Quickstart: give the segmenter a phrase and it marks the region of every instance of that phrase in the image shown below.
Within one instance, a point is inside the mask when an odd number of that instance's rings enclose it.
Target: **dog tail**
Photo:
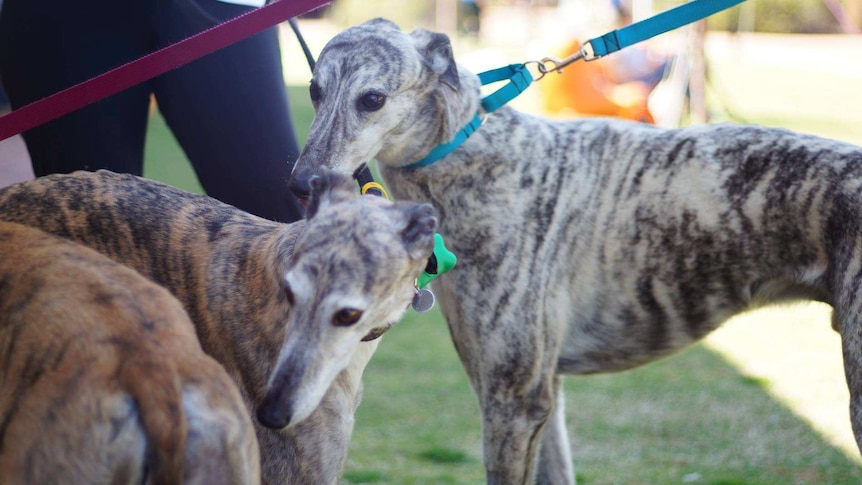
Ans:
[[[129,392],[138,405],[139,418],[143,426],[147,439],[146,473],[152,478],[149,482],[158,485],[179,485],[183,483],[185,467],[187,424],[182,398],[182,385],[174,362],[167,356],[150,348],[142,349],[132,347],[133,355],[127,356],[120,372],[121,385]]]

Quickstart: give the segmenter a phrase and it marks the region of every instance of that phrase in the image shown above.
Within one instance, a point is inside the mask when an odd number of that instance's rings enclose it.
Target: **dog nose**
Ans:
[[[302,170],[296,170],[291,176],[288,182],[288,189],[298,198],[305,201],[310,196],[311,190],[310,184],[309,182],[313,175],[312,173]]]
[[[292,414],[287,408],[287,406],[280,406],[275,399],[268,395],[257,409],[256,414],[258,421],[264,426],[271,429],[282,429],[286,427],[290,424],[292,418]]]

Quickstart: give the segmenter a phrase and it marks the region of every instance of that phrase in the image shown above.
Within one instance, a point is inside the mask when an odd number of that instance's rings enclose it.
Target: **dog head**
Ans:
[[[380,197],[357,195],[352,181],[348,177],[326,170],[309,182],[312,189],[305,228],[296,240],[293,257],[286,271],[283,290],[291,307],[286,328],[286,337],[274,370],[270,376],[265,397],[257,413],[260,423],[271,428],[282,428],[301,421],[314,410],[338,373],[345,369],[364,338],[369,335],[377,335],[400,319],[413,298],[415,280],[424,268],[432,251],[436,222],[431,205],[405,202],[392,203]]]
[[[403,166],[423,157],[436,145],[450,140],[461,127],[478,111],[479,81],[475,76],[459,69],[454,60],[448,36],[418,28],[408,35],[388,20],[376,19],[348,29],[334,37],[323,49],[316,64],[310,87],[310,96],[315,109],[315,116],[306,145],[295,165],[289,186],[298,197],[307,197],[310,192],[309,181],[323,166],[346,174],[352,173],[360,164],[375,158],[388,165]]]

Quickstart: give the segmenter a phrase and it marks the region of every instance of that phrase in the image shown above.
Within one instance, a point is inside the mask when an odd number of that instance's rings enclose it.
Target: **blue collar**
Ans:
[[[506,80],[510,81],[498,90],[482,98],[481,103],[482,109],[487,113],[492,112],[516,97],[529,86],[533,79],[525,64],[514,64],[478,74],[482,86],[483,85]],[[403,167],[405,169],[413,169],[428,166],[446,156],[458,147],[482,125],[483,120],[477,113],[462,129],[457,132],[451,141],[437,145],[434,149],[421,159]]]
[[[588,40],[579,52],[565,60],[546,58],[539,62],[540,77],[553,70],[561,72],[562,68],[578,59],[592,60],[617,51],[625,47],[677,28],[738,4],[746,0],[693,0],[618,30],[612,31],[602,36]],[[481,105],[485,112],[489,113],[504,105],[525,90],[534,79],[524,64],[514,64],[478,74],[482,85],[505,80],[510,81],[505,86],[481,100]],[[428,166],[447,155],[459,146],[482,125],[481,120],[477,114],[470,122],[457,133],[451,141],[439,145],[423,158],[402,168],[411,169]],[[550,63],[550,69],[545,63]]]

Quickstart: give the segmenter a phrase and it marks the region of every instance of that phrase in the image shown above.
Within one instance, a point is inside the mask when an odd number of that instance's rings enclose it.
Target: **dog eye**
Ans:
[[[287,300],[290,305],[294,305],[294,301],[295,301],[293,292],[289,284],[285,282],[284,289],[284,293]]]
[[[322,96],[322,93],[320,87],[317,83],[312,81],[309,88],[309,92],[310,98],[312,102],[315,106],[319,103]]]
[[[386,98],[386,96],[378,92],[372,91],[361,96],[359,100],[359,108],[364,111],[375,111],[380,109],[384,105]]]
[[[343,308],[336,312],[333,317],[333,324],[337,326],[349,326],[358,322],[362,316],[363,312],[361,310],[353,308]]]

